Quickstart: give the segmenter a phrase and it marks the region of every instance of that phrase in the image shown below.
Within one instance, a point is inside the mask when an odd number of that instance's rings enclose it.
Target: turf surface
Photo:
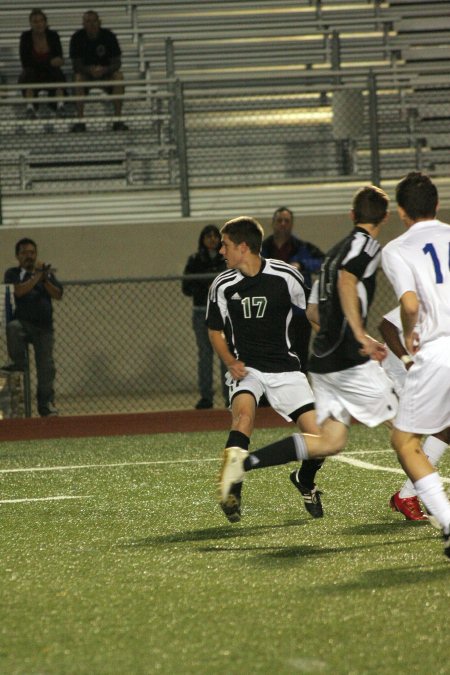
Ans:
[[[440,534],[427,523],[411,523],[390,512],[386,502],[403,480],[384,431],[354,427],[344,457],[365,463],[359,466],[328,459],[319,476],[326,517],[316,522],[309,517],[288,477],[291,466],[250,473],[244,487],[244,517],[240,524],[229,526],[215,502],[215,479],[219,465],[218,456],[226,434],[217,432],[6,443],[1,444],[1,576],[2,602],[0,674],[133,673],[349,673],[449,673],[450,562],[443,556]],[[280,429],[255,431],[252,448],[279,437]],[[441,463],[441,475],[450,477],[450,456]]]

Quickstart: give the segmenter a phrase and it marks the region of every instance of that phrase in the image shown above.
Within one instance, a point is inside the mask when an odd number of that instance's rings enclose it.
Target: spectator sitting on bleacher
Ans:
[[[61,41],[57,32],[49,29],[45,13],[39,9],[33,9],[29,16],[30,29],[22,33],[20,40],[20,57],[23,69],[18,80],[19,84],[60,83],[67,81],[61,68],[64,63]],[[31,100],[38,95],[39,89],[24,89],[24,96],[29,100],[26,110],[27,117],[32,118],[36,117],[36,109]],[[56,94],[60,98],[64,95],[64,88],[48,89],[50,97]],[[56,107],[58,113],[63,111],[63,102],[59,101]]]
[[[70,43],[70,55],[73,65],[75,82],[81,82],[103,80],[114,80],[118,82],[117,86],[104,87],[108,93],[114,95],[120,95],[124,93],[123,80],[123,75],[121,71],[121,50],[116,35],[111,31],[101,27],[101,22],[98,13],[91,10],[84,13],[83,18],[83,28],[76,31],[72,36]],[[114,99],[115,116],[120,116],[122,109],[122,99]],[[78,122],[71,127],[73,132],[82,132],[86,130],[85,122]],[[113,131],[120,131],[128,128],[123,121],[114,121],[113,126]],[[84,115],[84,101],[78,101],[76,105],[78,116],[81,120]],[[89,87],[82,89],[77,89],[77,96],[83,96]]]

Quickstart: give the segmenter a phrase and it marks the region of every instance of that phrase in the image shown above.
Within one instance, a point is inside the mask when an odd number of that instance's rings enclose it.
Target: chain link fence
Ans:
[[[121,413],[192,409],[199,397],[197,386],[197,349],[191,321],[192,308],[191,299],[184,296],[181,291],[182,276],[173,277],[75,282],[66,282],[62,302],[54,302],[56,380],[56,403],[61,415],[72,415]],[[377,326],[383,314],[396,305],[395,295],[380,269],[376,297],[370,313],[369,332],[378,337]],[[4,412],[13,416],[23,415],[23,403],[20,392],[20,375],[9,376],[15,398],[11,413],[11,405],[4,402]],[[215,407],[223,407],[219,363],[217,357],[214,361]],[[35,391],[36,385],[32,350],[30,348],[32,404],[32,414],[36,415]],[[1,349],[3,362],[7,360],[4,331],[2,331]],[[7,389],[7,377],[0,384]]]

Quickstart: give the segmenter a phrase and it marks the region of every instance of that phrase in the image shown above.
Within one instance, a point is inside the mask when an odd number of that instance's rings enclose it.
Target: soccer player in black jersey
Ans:
[[[380,189],[371,185],[358,191],[354,198],[352,213],[354,229],[328,252],[321,270],[317,303],[308,305],[307,316],[319,329],[314,341],[309,367],[316,401],[317,422],[320,426],[320,434],[301,433],[271,444],[250,454],[238,448],[226,448],[220,479],[221,500],[223,504],[232,498],[235,486],[241,484],[247,471],[309,458],[321,458],[338,453],[345,446],[352,417],[371,427],[384,422],[389,423],[396,414],[397,402],[391,382],[377,362],[383,359],[387,348],[367,334],[365,326],[368,311],[374,295],[376,273],[380,259],[380,247],[376,239],[388,216],[389,197]]]
[[[228,269],[220,274],[211,285],[208,301],[207,322],[210,339],[214,349],[228,369],[232,418],[232,425],[226,446],[247,452],[254,424],[257,403],[264,393],[272,408],[288,421],[296,422],[302,431],[314,434],[320,433],[316,423],[314,397],[306,376],[302,373],[298,355],[293,351],[289,337],[289,329],[294,307],[305,309],[305,287],[302,273],[283,261],[262,258],[260,254],[263,232],[261,225],[254,218],[240,217],[227,222],[221,230],[222,240],[221,254],[225,257]],[[313,517],[321,517],[323,513],[319,492],[314,483],[315,475],[322,461],[305,461],[300,469],[291,473],[291,480],[303,496],[306,508]],[[240,482],[220,504],[230,522],[237,522],[240,518]]]

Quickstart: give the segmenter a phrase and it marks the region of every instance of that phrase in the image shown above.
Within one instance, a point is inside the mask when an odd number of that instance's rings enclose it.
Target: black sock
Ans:
[[[239,447],[247,451],[250,443],[250,438],[241,432],[232,430],[229,434],[225,447]]]
[[[275,442],[256,451],[251,453],[244,461],[244,470],[246,471],[284,464],[298,460],[294,438],[291,436]]]
[[[304,460],[298,473],[298,477],[303,486],[309,489],[313,489],[315,482],[315,477],[317,472],[322,466],[325,460],[323,459],[318,460],[314,459]]]

